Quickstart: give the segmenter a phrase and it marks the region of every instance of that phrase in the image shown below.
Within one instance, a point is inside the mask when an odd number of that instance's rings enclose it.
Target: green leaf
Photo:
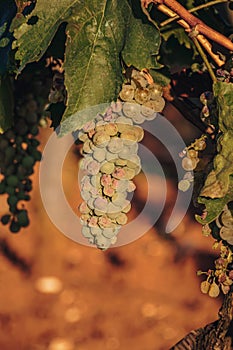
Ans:
[[[2,36],[6,30],[7,26],[7,22],[6,22],[1,26],[0,27],[0,37],[2,37]]]
[[[5,131],[10,127],[11,127],[13,120],[13,91],[12,84],[10,76],[6,75],[8,76],[4,76],[0,77],[0,132],[4,132]]]
[[[204,224],[208,224],[215,220],[220,214],[227,203],[233,199],[233,176],[230,176],[228,191],[226,195],[224,197],[220,198],[210,198],[200,197],[198,198],[198,202],[205,205],[207,216],[204,218],[198,215],[196,215],[196,220],[200,223],[204,225]]]
[[[219,128],[222,133],[218,140],[217,149],[218,153],[215,157],[213,163],[213,168],[208,175],[197,202],[204,204],[206,208],[207,214],[205,220],[198,216],[196,217],[197,221],[203,224],[209,223],[216,219],[222,211],[225,204],[233,200],[233,154],[232,150],[233,138],[233,84],[222,82],[216,82],[213,87],[214,95],[217,101],[218,115],[218,120]]]
[[[140,1],[133,1],[131,7],[132,5],[132,12],[130,18],[129,24],[129,28],[127,33],[125,45],[122,54],[123,58],[125,62],[128,66],[133,65],[140,70],[144,68],[151,69],[161,68],[161,65],[157,63],[156,59],[159,49],[161,40],[160,37],[160,33],[157,26],[155,26],[155,22],[151,23],[141,9]]]
[[[199,196],[214,198],[221,198],[225,196],[228,190],[229,184],[229,177],[233,172],[233,154],[232,150],[233,138],[233,84],[229,83],[222,82],[218,82],[214,84],[213,90],[217,101],[218,114],[218,118],[219,128],[222,133],[218,140],[218,153],[214,159],[213,164],[213,169],[208,175],[203,188]]]
[[[0,41],[0,48],[4,48],[5,47],[10,43],[10,39],[6,37],[7,38],[2,38]]]
[[[20,61],[19,71],[21,71],[28,63],[39,60],[45,52],[54,36],[60,24],[68,19],[76,5],[84,6],[83,1],[79,0],[74,1],[66,0],[52,0],[49,4],[43,0],[37,0],[36,7],[24,20],[19,27],[14,30],[14,35],[17,40],[13,44],[13,48],[18,48],[15,58]],[[26,23],[35,16],[38,18],[37,24],[32,25]]]
[[[116,98],[122,82],[121,66],[119,56],[124,44],[124,37],[127,26],[130,9],[127,1],[102,1],[96,2],[96,11],[90,11],[93,7],[93,1],[89,9],[82,11],[77,19],[73,17],[73,23],[68,25],[67,30],[67,39],[64,68],[65,68],[65,84],[68,94],[67,108],[63,117],[62,122],[74,114],[89,107],[108,102]],[[77,119],[76,129],[80,127],[90,118],[94,116],[83,113]],[[61,125],[61,131],[60,135],[63,135],[64,128]],[[73,131],[73,123],[70,131]]]
[[[213,86],[214,96],[216,97],[217,101],[218,110],[219,116],[219,129],[223,132],[227,131],[228,129],[233,130],[233,85],[232,83],[220,82],[216,82]]]
[[[162,33],[162,36],[165,41],[169,41],[167,40],[172,36],[174,36],[178,41],[180,45],[184,45],[187,49],[189,49],[193,48],[193,46],[190,39],[189,38],[187,34],[183,28],[174,28],[167,30]]]
[[[27,63],[39,60],[46,50],[54,36],[60,24],[64,21],[68,23],[66,30],[67,35],[64,66],[65,72],[65,83],[67,90],[67,107],[62,119],[60,136],[79,128],[86,122],[94,117],[91,113],[80,113],[90,107],[109,102],[116,99],[122,83],[122,69],[120,59],[121,54],[127,65],[133,65],[138,68],[157,68],[161,66],[156,62],[155,56],[158,52],[160,43],[160,35],[158,29],[151,24],[143,13],[138,0],[131,6],[131,2],[126,0],[89,0],[85,1],[75,0],[71,4],[70,0],[54,0],[49,6],[42,0],[38,0],[35,8],[22,24],[14,30],[14,34],[17,39],[15,45],[18,49],[15,58],[20,60],[20,71],[24,68]],[[37,21],[33,26],[25,22],[37,16]],[[72,117],[72,121],[66,121]]]

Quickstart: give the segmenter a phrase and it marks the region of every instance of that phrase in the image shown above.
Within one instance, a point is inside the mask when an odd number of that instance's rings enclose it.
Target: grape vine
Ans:
[[[226,22],[217,8],[213,8],[220,0],[196,6],[193,1],[185,1],[181,4],[175,0],[101,0],[97,2],[87,0],[84,5],[77,0],[54,0],[50,9],[43,0],[32,1],[13,1],[9,2],[6,13],[0,17],[0,73],[0,193],[6,199],[9,209],[1,218],[1,223],[9,226],[9,230],[14,234],[31,223],[26,206],[33,185],[31,178],[36,162],[41,161],[40,143],[37,137],[41,126],[47,124],[43,118],[45,105],[49,108],[52,125],[60,137],[72,132],[82,144],[82,159],[80,166],[84,174],[80,184],[83,201],[79,207],[83,237],[103,251],[115,243],[121,226],[126,224],[131,206],[129,196],[135,189],[133,179],[141,170],[141,161],[137,153],[139,143],[145,134],[141,125],[144,121],[153,122],[157,112],[162,112],[167,101],[175,106],[190,121],[201,129],[202,135],[180,151],[180,161],[185,172],[184,177],[178,182],[178,189],[183,192],[189,191],[193,182],[194,186],[193,200],[196,207],[196,220],[203,226],[203,234],[215,238],[214,249],[219,248],[219,257],[215,260],[213,269],[198,271],[198,275],[206,277],[201,283],[201,291],[211,297],[216,297],[222,292],[225,298],[216,322],[191,333],[171,349],[208,349],[230,350],[233,344],[233,338],[228,331],[232,325],[233,261],[233,107],[233,43]],[[97,115],[88,115],[85,111],[88,107],[102,104],[107,102],[110,106]],[[60,47],[61,40],[55,36],[63,27],[62,54],[57,54],[53,47]],[[53,79],[45,68],[45,62],[55,65]],[[41,71],[45,76],[45,80],[41,81]],[[165,20],[164,14],[171,19]],[[78,114],[79,118],[71,118]],[[193,14],[199,12],[198,17]]]

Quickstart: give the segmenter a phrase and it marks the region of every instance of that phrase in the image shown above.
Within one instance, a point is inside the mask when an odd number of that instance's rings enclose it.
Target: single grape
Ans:
[[[178,189],[183,192],[186,192],[190,187],[190,182],[188,180],[182,179],[184,180],[179,181],[178,185]]]
[[[149,85],[150,97],[152,100],[156,99],[157,96],[162,96],[163,94],[163,90],[162,86],[156,83],[153,83]]]
[[[0,194],[4,194],[5,192],[6,186],[4,182],[1,182],[0,185]]]
[[[29,131],[31,135],[35,136],[38,135],[39,131],[39,129],[37,125],[35,125],[29,130],[31,131]]]
[[[15,193],[15,188],[10,186],[6,186],[5,190],[5,194],[6,193],[10,195],[14,195]]]
[[[200,151],[204,150],[206,147],[206,141],[204,140],[196,140],[194,148],[195,150]]]
[[[201,289],[202,293],[207,294],[209,292],[210,288],[210,283],[207,281],[203,281],[201,284]]]
[[[19,223],[13,219],[11,222],[10,226],[10,230],[12,233],[16,233],[19,232],[19,231],[21,227]]]
[[[143,104],[149,100],[151,95],[150,90],[146,88],[137,88],[135,92],[135,93],[134,97],[136,102],[140,104]]]
[[[4,214],[1,218],[1,221],[3,225],[7,225],[9,223],[11,216],[12,215],[7,214],[5,216]]]
[[[26,168],[27,170],[31,168],[32,168],[33,164],[34,166],[35,161],[33,157],[31,156],[27,156],[23,158],[22,161],[22,166]]]
[[[125,84],[122,86],[122,90],[120,92],[119,97],[124,101],[132,101],[134,99],[134,95],[135,89],[132,85]]]
[[[17,205],[18,201],[18,197],[17,199],[16,195],[10,195],[7,199],[7,201],[9,205],[9,206],[13,206]]]
[[[26,210],[20,210],[17,214],[17,220],[20,226],[25,227],[29,225],[29,220],[28,215]]]
[[[7,184],[12,187],[17,187],[19,181],[18,180],[17,176],[15,175],[11,175],[7,177],[6,180]]]
[[[184,170],[189,171],[194,170],[196,168],[198,161],[198,160],[193,158],[191,159],[187,157],[186,157],[182,159],[182,166]]]
[[[208,293],[210,297],[216,298],[220,294],[220,290],[218,285],[214,282],[210,285],[210,287]]]

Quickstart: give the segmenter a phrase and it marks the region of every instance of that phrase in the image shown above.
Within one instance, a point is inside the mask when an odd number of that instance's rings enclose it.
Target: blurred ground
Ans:
[[[152,228],[149,232],[133,243],[104,252],[75,243],[60,233],[50,221],[43,207],[39,193],[37,168],[34,178],[34,188],[30,205],[31,226],[18,235],[12,235],[1,225],[0,286],[0,350],[118,350],[167,350],[191,330],[203,326],[217,318],[217,312],[220,305],[220,299],[215,300],[200,293],[200,279],[195,275],[198,269],[208,269],[213,261],[212,239],[202,237],[200,227],[187,215],[177,229],[166,240],[157,228]],[[64,174],[65,191],[70,205],[74,210],[81,201],[78,189],[74,184],[77,178],[77,156],[71,151],[65,163]],[[137,186],[136,198],[139,204],[145,196],[143,175],[136,178]],[[175,188],[172,181],[168,181],[167,212],[174,200]],[[15,265],[6,258],[7,253],[4,241],[14,254]],[[43,145],[51,132],[43,129],[41,138]],[[189,129],[182,120],[184,135],[188,137]],[[4,198],[1,198],[0,212],[5,212]],[[57,279],[43,280],[39,278],[52,276]],[[156,177],[154,181],[156,193]]]

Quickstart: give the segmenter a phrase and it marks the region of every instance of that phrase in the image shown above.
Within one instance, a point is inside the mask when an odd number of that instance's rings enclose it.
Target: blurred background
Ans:
[[[56,229],[48,217],[41,201],[38,179],[38,164],[33,177],[32,199],[28,204],[31,223],[28,228],[15,235],[8,232],[6,227],[0,226],[0,348],[6,350],[18,349],[23,350],[126,350],[130,348],[137,350],[167,350],[193,329],[199,328],[216,319],[221,300],[208,297],[200,292],[200,277],[195,276],[198,269],[207,270],[212,267],[215,253],[212,248],[213,240],[202,236],[200,225],[195,222],[192,206],[178,227],[169,235],[164,233],[164,228],[175,201],[177,190],[177,182],[173,164],[166,151],[155,139],[151,140],[150,135],[146,135],[143,144],[150,148],[161,163],[167,179],[167,196],[165,208],[158,222],[141,238],[128,245],[103,251],[94,248],[81,245],[69,239]],[[78,214],[77,208],[81,201],[77,180],[79,155],[78,148],[72,148],[66,158],[63,170],[63,184],[67,199],[72,209]],[[201,133],[187,121],[169,104],[164,113],[177,129],[187,144]],[[131,220],[138,215],[146,201],[147,193],[147,184],[144,174],[139,174],[135,180],[137,187],[133,200],[133,208],[130,214]],[[158,178],[156,174],[152,174],[154,187],[154,209],[159,200],[161,189],[157,186]],[[42,150],[53,130],[41,129],[40,138]],[[7,211],[5,196],[0,196],[0,215]]]

